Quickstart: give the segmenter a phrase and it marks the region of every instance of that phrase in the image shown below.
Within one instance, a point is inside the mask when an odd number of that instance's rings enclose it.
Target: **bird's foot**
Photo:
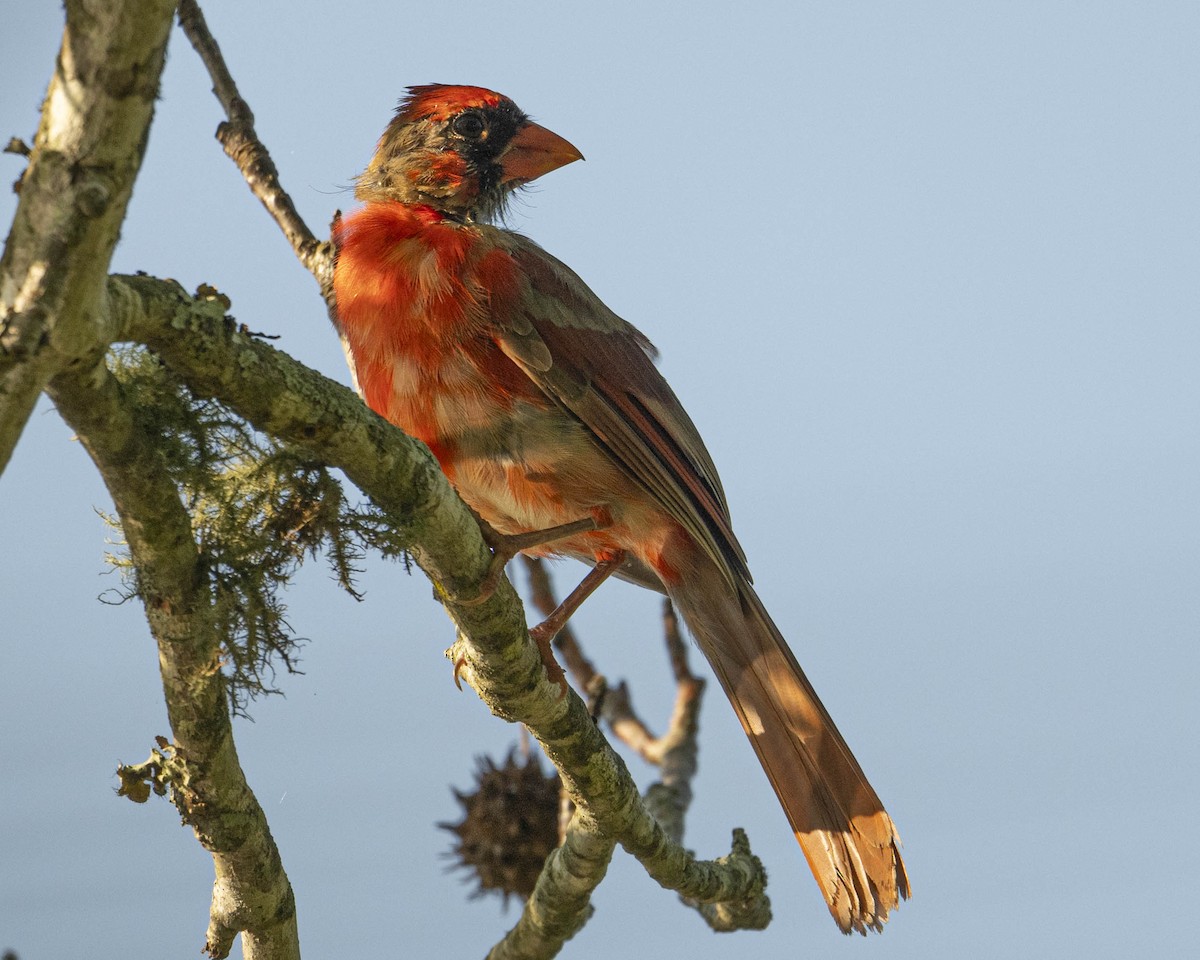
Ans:
[[[530,629],[530,636],[538,647],[549,679],[561,687],[560,698],[565,695],[568,688],[566,677],[553,655],[552,642],[578,608],[625,560],[625,551],[615,551],[596,564],[576,587],[542,622]]]

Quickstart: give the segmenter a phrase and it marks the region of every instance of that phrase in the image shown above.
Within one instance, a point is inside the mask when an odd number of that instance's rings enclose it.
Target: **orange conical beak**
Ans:
[[[500,164],[503,172],[501,180],[505,183],[519,182],[523,183],[531,181],[551,171],[574,161],[584,159],[580,151],[565,139],[538,124],[530,122],[514,136],[507,149],[500,157]]]

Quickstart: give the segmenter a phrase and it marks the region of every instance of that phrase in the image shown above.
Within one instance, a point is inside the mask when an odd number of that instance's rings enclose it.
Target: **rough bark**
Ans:
[[[0,261],[0,471],[6,465],[37,398],[51,377],[110,339],[103,327],[106,314],[101,308],[111,256],[146,147],[175,4],[172,0],[130,0],[105,4],[68,0],[62,46],[50,84],[29,162],[21,182],[19,203]]]

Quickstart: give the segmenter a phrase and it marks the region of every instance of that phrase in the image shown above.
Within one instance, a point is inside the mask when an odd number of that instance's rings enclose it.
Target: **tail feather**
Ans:
[[[897,830],[783,638],[750,585],[741,583],[735,595],[721,572],[707,563],[701,570],[667,587],[670,595],[714,669],[780,801],[833,916],[843,932],[881,930],[891,911],[909,894],[909,883],[900,852]]]

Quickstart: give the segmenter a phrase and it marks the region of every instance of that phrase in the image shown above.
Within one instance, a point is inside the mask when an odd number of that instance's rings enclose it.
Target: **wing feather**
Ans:
[[[508,248],[528,285],[519,299],[522,311],[516,316],[495,318],[501,326],[499,345],[545,393],[566,408],[588,428],[600,446],[668,512],[704,548],[732,582],[750,579],[744,554],[731,529],[728,508],[716,468],[695,427],[653,362],[657,351],[642,333],[607,308],[573,271],[526,238],[507,233]]]

